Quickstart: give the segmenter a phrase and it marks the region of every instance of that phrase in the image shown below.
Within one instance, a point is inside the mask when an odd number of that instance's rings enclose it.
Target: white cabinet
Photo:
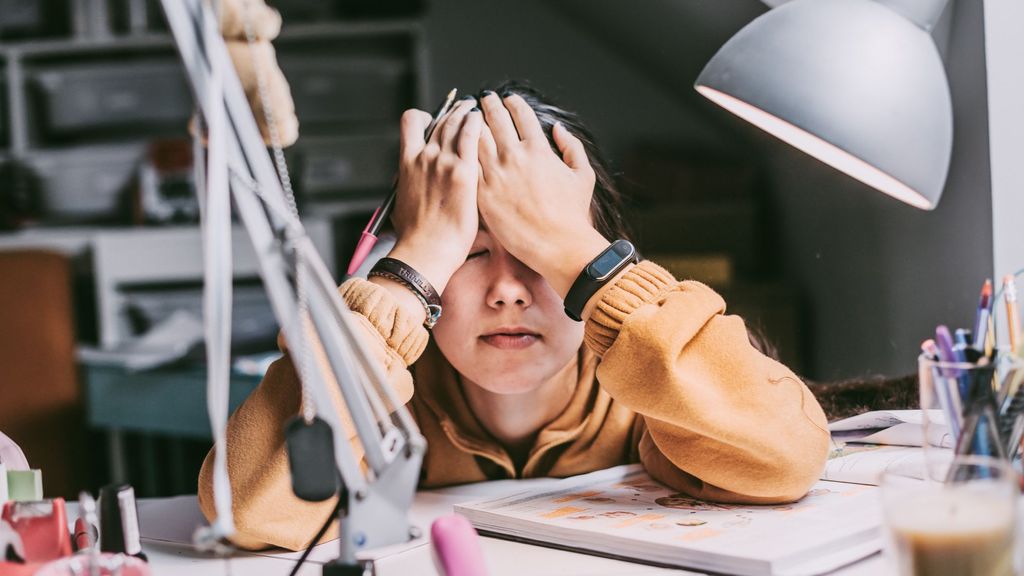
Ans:
[[[197,226],[176,226],[171,227],[105,228],[68,228],[36,229],[0,236],[0,250],[31,249],[53,250],[81,259],[94,284],[97,330],[100,348],[112,348],[133,336],[127,306],[133,303],[149,309],[178,307],[200,312],[203,269],[201,233]],[[244,318],[245,306],[258,307],[263,300],[256,257],[245,230],[236,224],[232,236],[234,278],[241,287],[235,301],[240,308],[239,323],[258,321]],[[303,223],[320,256],[337,279],[331,219],[306,217]]]

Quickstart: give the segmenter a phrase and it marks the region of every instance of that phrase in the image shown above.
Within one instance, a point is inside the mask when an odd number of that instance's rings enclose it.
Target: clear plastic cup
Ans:
[[[1016,474],[1006,461],[993,457],[968,455],[958,457],[950,464],[927,462],[923,471],[887,471],[881,476],[880,490],[886,536],[885,554],[892,573],[902,576],[1011,576],[1016,573],[1020,563],[1015,551],[1019,489]]]

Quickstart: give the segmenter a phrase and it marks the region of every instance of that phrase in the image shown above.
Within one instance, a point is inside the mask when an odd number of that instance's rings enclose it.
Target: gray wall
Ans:
[[[1020,63],[1024,60],[1024,37],[1020,33],[1020,22],[1024,21],[1024,3],[993,0],[985,2],[986,58],[990,141],[993,223],[994,267],[997,278],[1024,268],[1024,228],[1021,224],[1021,216],[1024,212],[1024,145],[1024,70]],[[1000,325],[1005,329],[1006,324],[1000,316]]]
[[[576,110],[591,128],[613,163],[621,162],[631,143],[639,139],[664,141],[699,147],[726,147],[730,142],[703,115],[682,103],[672,91],[635,67],[630,60],[579,27],[572,17],[552,6],[558,3],[533,0],[502,2],[491,0],[440,0],[432,3],[426,19],[426,28],[430,47],[431,89],[438,99],[453,86],[463,92],[473,92],[506,79],[525,79],[567,108]]]
[[[811,341],[810,375],[825,379],[875,373],[892,374],[913,372],[921,341],[933,334],[936,323],[971,327],[982,281],[992,274],[992,231],[982,2],[957,2],[946,65],[954,103],[954,150],[945,192],[935,212],[923,212],[893,200],[783,145],[769,145],[775,197],[780,217],[787,273],[806,294],[810,316],[808,337]]]

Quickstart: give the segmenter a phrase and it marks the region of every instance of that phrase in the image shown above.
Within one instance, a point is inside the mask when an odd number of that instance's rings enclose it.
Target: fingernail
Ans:
[[[481,93],[483,98],[494,94],[494,92],[490,90],[484,90]]]
[[[475,106],[469,111],[472,112],[480,112],[480,108],[476,106]]]
[[[475,100],[475,98],[473,95],[469,95],[467,94],[458,99],[460,100],[459,101],[471,100]]]

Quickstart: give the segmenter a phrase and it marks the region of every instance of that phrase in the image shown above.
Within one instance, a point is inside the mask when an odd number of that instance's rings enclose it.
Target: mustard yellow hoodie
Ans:
[[[725,502],[772,503],[796,500],[816,481],[826,460],[829,440],[825,415],[810,391],[788,368],[753,349],[741,318],[724,314],[725,304],[720,296],[699,282],[677,280],[657,265],[644,260],[594,296],[597,303],[585,327],[584,341],[575,366],[563,371],[563,377],[575,379],[575,391],[566,409],[540,431],[523,467],[517,471],[509,454],[475,419],[462,392],[459,376],[429,339],[427,331],[403,311],[387,290],[361,279],[349,280],[338,289],[360,321],[395,390],[408,406],[428,443],[420,486],[430,487],[511,477],[570,476],[629,462],[641,462],[654,478],[693,497]],[[228,461],[237,534],[232,540],[244,548],[278,546],[294,550],[307,546],[335,502],[303,502],[292,494],[282,432],[285,422],[299,412],[301,389],[288,355],[273,364],[261,384],[232,416],[228,425]],[[198,490],[201,509],[212,520],[212,450],[200,473]]]

